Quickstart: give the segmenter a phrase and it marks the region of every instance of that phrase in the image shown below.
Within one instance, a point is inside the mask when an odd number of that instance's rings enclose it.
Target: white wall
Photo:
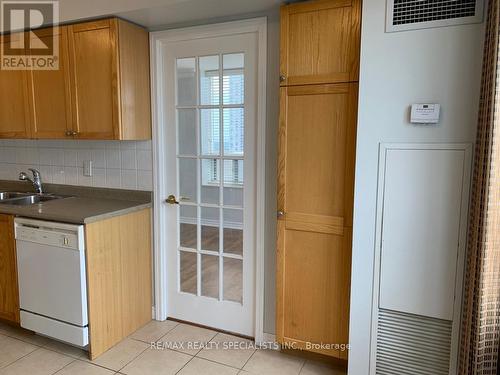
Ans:
[[[17,180],[20,172],[32,168],[39,169],[42,175],[42,181],[46,183],[138,190],[152,190],[152,160],[151,141],[132,142],[104,141],[52,140],[0,140],[0,179],[7,180]],[[83,162],[88,160],[93,161],[93,177],[87,177],[83,175]]]
[[[355,205],[351,302],[349,375],[368,375],[370,343],[374,245],[379,142],[474,142],[477,118],[482,56],[483,25],[468,25],[384,34],[386,0],[367,0],[363,5],[361,66],[356,171]],[[421,102],[441,103],[442,107],[442,117],[439,126],[414,126],[408,123],[408,109],[410,104]]]

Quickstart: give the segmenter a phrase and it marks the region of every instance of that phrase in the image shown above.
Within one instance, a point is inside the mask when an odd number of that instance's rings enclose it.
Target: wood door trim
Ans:
[[[289,18],[289,14],[287,5],[282,5],[280,9],[280,20],[281,24],[280,31],[280,85],[284,86],[288,85],[288,79],[287,75],[288,71],[288,40]]]
[[[287,92],[287,96],[309,95],[313,95],[336,94],[347,93],[351,87],[349,83],[334,83],[332,84],[310,85],[304,85],[292,86],[288,87]]]
[[[283,342],[284,338],[284,329],[285,319],[284,308],[285,286],[284,282],[285,274],[284,266],[285,262],[285,220],[278,220],[277,225],[277,240],[276,261],[277,265],[276,276],[276,326],[276,338],[279,343]]]
[[[278,191],[277,202],[278,211],[285,212],[286,202],[285,190],[286,182],[286,171],[287,141],[286,139],[287,135],[287,92],[288,88],[282,87],[280,90],[280,116],[278,134],[278,166],[277,187]]]
[[[112,116],[114,139],[122,139],[121,118],[122,114],[121,107],[121,81],[120,58],[120,53],[119,49],[120,45],[120,39],[118,24],[118,19],[114,18],[110,20],[110,33],[112,53],[112,102],[113,100]]]
[[[296,76],[288,78],[287,79],[288,86],[303,85],[310,85],[323,84],[335,82],[342,83],[351,82],[351,74],[347,72],[338,72],[340,73],[318,75],[314,76]]]
[[[328,9],[340,8],[345,7],[351,7],[354,0],[336,0],[334,3],[330,0],[318,0],[312,1],[302,3],[292,4],[288,5],[288,13],[291,14],[310,12]]]
[[[70,129],[75,131],[79,131],[78,104],[78,95],[76,75],[76,68],[75,64],[76,58],[74,44],[74,29],[72,28],[76,25],[69,25],[66,29],[67,33],[68,53],[68,59],[69,65],[68,69],[69,79],[70,99],[71,115],[70,119],[71,123]]]
[[[352,5],[351,24],[350,28],[351,32],[351,42],[349,45],[348,55],[351,59],[350,64],[351,67],[350,72],[349,81],[354,82],[359,82],[360,57],[361,43],[361,13],[362,11],[361,0],[352,0]]]
[[[30,138],[32,137],[32,123],[30,103],[30,95],[29,84],[28,71],[24,71],[22,74],[23,84],[23,90],[25,102],[25,108],[24,112],[25,120],[25,135]]]
[[[344,217],[344,226],[352,228],[353,222],[354,196],[356,153],[357,125],[358,101],[359,85],[356,83],[351,83],[349,88],[350,90],[348,98],[348,106],[349,110],[348,127],[352,129],[352,131],[347,131],[346,143],[345,174],[345,181],[344,192],[345,196]]]
[[[293,212],[285,214],[286,229],[331,234],[343,236],[344,232],[344,217],[335,217],[320,215],[305,214]]]
[[[286,227],[285,225],[286,230],[291,230],[309,232],[321,233],[335,235],[343,236],[344,232],[344,227],[340,226],[324,224],[317,223],[305,222],[286,221]]]

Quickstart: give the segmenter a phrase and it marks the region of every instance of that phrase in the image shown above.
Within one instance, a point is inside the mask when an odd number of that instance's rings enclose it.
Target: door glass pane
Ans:
[[[243,160],[224,160],[224,185],[228,186],[229,185],[243,186]]]
[[[196,105],[196,62],[195,58],[185,58],[181,59],[177,59],[177,102],[179,106],[192,106]]]
[[[180,291],[193,294],[197,294],[197,254],[195,253],[180,251]]]
[[[179,219],[179,229],[180,247],[187,248],[196,250],[198,241],[197,236],[197,226],[198,228],[197,219],[198,215],[196,206],[187,206],[181,205],[179,209],[180,218]]]
[[[223,136],[224,148],[224,155],[233,155],[242,156],[244,149],[244,108],[225,108],[223,111],[223,126],[224,132]]]
[[[199,58],[200,82],[200,105],[219,105],[219,94],[220,90],[219,81],[219,55],[213,56],[205,56]]]
[[[243,261],[239,259],[235,259],[224,257],[223,262],[223,281],[223,290],[224,300],[237,302],[242,304],[243,284]]]
[[[232,206],[243,207],[244,182],[243,171],[243,160],[224,160],[224,189],[223,193],[224,205],[228,206]]]
[[[178,153],[181,155],[197,156],[197,148],[196,125],[196,109],[178,109]]]
[[[204,250],[219,252],[219,248],[220,208],[215,208],[201,207],[201,249]]]
[[[201,181],[202,181],[201,192],[201,202],[208,204],[219,204],[220,200],[220,159],[201,159],[201,172],[202,176]]]
[[[180,197],[187,199],[191,202],[197,202],[197,160],[189,158],[179,158],[179,193]]]
[[[223,200],[224,198],[224,205],[229,206],[243,207],[243,197],[244,189],[240,187],[224,187]]]
[[[208,297],[219,298],[219,257],[215,256],[202,254],[201,257],[202,261],[201,266],[202,270],[201,287],[201,294]]]
[[[223,242],[224,252],[238,255],[243,256],[243,210],[231,209],[223,209]]]
[[[204,155],[219,155],[220,151],[220,113],[219,109],[200,109],[201,129],[201,153]]]
[[[223,56],[223,104],[243,104],[244,100],[244,53],[238,53],[236,54],[227,54]]]

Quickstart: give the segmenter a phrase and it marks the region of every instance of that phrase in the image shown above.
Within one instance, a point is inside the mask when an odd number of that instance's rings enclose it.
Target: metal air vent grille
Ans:
[[[387,31],[397,31],[422,28],[453,25],[466,23],[481,22],[483,10],[484,0],[388,0],[388,4]]]
[[[452,322],[438,319],[380,309],[378,316],[378,322],[376,356],[376,375],[449,375],[450,363],[452,332]]]

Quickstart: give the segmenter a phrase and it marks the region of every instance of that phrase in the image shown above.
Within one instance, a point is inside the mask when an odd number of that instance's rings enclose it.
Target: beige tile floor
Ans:
[[[91,362],[86,357],[86,353],[79,349],[0,323],[0,375],[111,375],[115,374],[136,375],[167,375],[171,374],[188,375],[229,375],[233,374],[276,375],[321,375],[325,374],[338,375],[345,375],[345,372],[335,369],[324,363],[315,362],[273,350],[257,350],[246,347],[249,341],[229,335],[172,321],[160,322],[153,321],[105,353],[96,360]],[[186,347],[187,342],[205,343],[204,347]],[[151,342],[163,343],[161,349],[151,348]],[[238,349],[225,348],[229,343],[239,345]]]

